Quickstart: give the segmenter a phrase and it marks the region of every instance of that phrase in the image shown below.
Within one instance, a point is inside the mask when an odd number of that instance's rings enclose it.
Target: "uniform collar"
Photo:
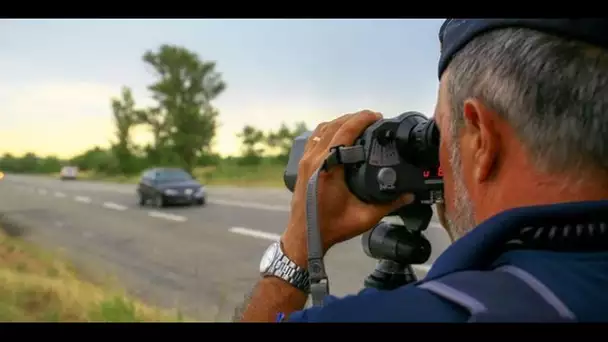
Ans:
[[[426,279],[436,278],[456,271],[488,268],[502,253],[506,242],[516,234],[522,228],[529,226],[543,226],[555,224],[561,225],[582,223],[594,220],[608,220],[608,200],[601,201],[575,202],[517,208],[511,209],[498,214],[483,222],[470,232],[458,240],[446,249],[435,262],[427,275]]]

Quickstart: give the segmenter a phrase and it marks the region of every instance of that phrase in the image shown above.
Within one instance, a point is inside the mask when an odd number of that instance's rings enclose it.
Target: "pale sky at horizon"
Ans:
[[[1,140],[0,153],[22,154],[27,152],[68,157],[97,145],[105,147],[113,136],[110,98],[119,95],[123,85],[132,87],[138,105],[151,104],[145,87],[154,80],[141,59],[144,52],[165,43],[181,45],[197,52],[203,59],[215,60],[228,88],[213,104],[219,109],[221,126],[216,136],[215,150],[224,155],[238,154],[240,145],[235,135],[247,123],[265,130],[277,128],[281,122],[305,121],[311,127],[345,113],[367,108],[383,112],[385,116],[393,116],[408,110],[419,110],[428,116],[432,115],[438,86],[437,65],[440,46],[436,35],[443,19],[359,20],[98,20],[0,20],[0,134]],[[140,142],[146,139],[145,132],[139,131],[135,139]]]

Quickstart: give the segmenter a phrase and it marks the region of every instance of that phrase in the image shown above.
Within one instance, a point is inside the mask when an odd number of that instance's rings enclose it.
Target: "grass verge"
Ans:
[[[264,187],[281,188],[285,187],[283,179],[284,166],[272,164],[264,164],[256,166],[242,166],[230,164],[217,166],[196,168],[193,173],[196,178],[204,184],[209,185],[247,187]],[[139,175],[126,176],[122,175],[107,175],[91,172],[80,172],[78,178],[85,180],[93,180],[106,181],[118,183],[136,183],[139,179]],[[56,173],[53,177],[59,177]]]
[[[16,237],[9,236],[0,228],[0,321],[9,322],[58,322],[62,321],[77,322],[166,322],[183,320],[178,313],[171,313],[151,306],[129,297],[121,291],[111,289],[83,280],[72,265],[62,258]]]

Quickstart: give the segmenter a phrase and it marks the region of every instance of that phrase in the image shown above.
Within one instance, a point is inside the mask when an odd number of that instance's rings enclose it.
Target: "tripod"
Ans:
[[[397,216],[404,222],[400,224],[381,222],[362,236],[362,244],[364,251],[368,256],[379,260],[372,273],[365,278],[364,286],[368,288],[375,288],[381,290],[391,290],[418,281],[411,264],[422,264],[427,261],[431,253],[431,244],[422,233],[428,226],[433,214],[431,206],[426,204],[414,203],[398,209],[392,216]]]

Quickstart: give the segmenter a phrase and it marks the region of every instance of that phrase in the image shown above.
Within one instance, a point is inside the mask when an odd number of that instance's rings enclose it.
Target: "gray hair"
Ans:
[[[536,167],[545,172],[588,171],[608,172],[608,52],[581,42],[563,39],[528,29],[509,28],[491,31],[473,40],[457,54],[450,64],[447,79],[447,87],[452,107],[449,131],[454,139],[463,123],[463,101],[468,98],[477,98],[494,110],[509,123],[528,152]]]

